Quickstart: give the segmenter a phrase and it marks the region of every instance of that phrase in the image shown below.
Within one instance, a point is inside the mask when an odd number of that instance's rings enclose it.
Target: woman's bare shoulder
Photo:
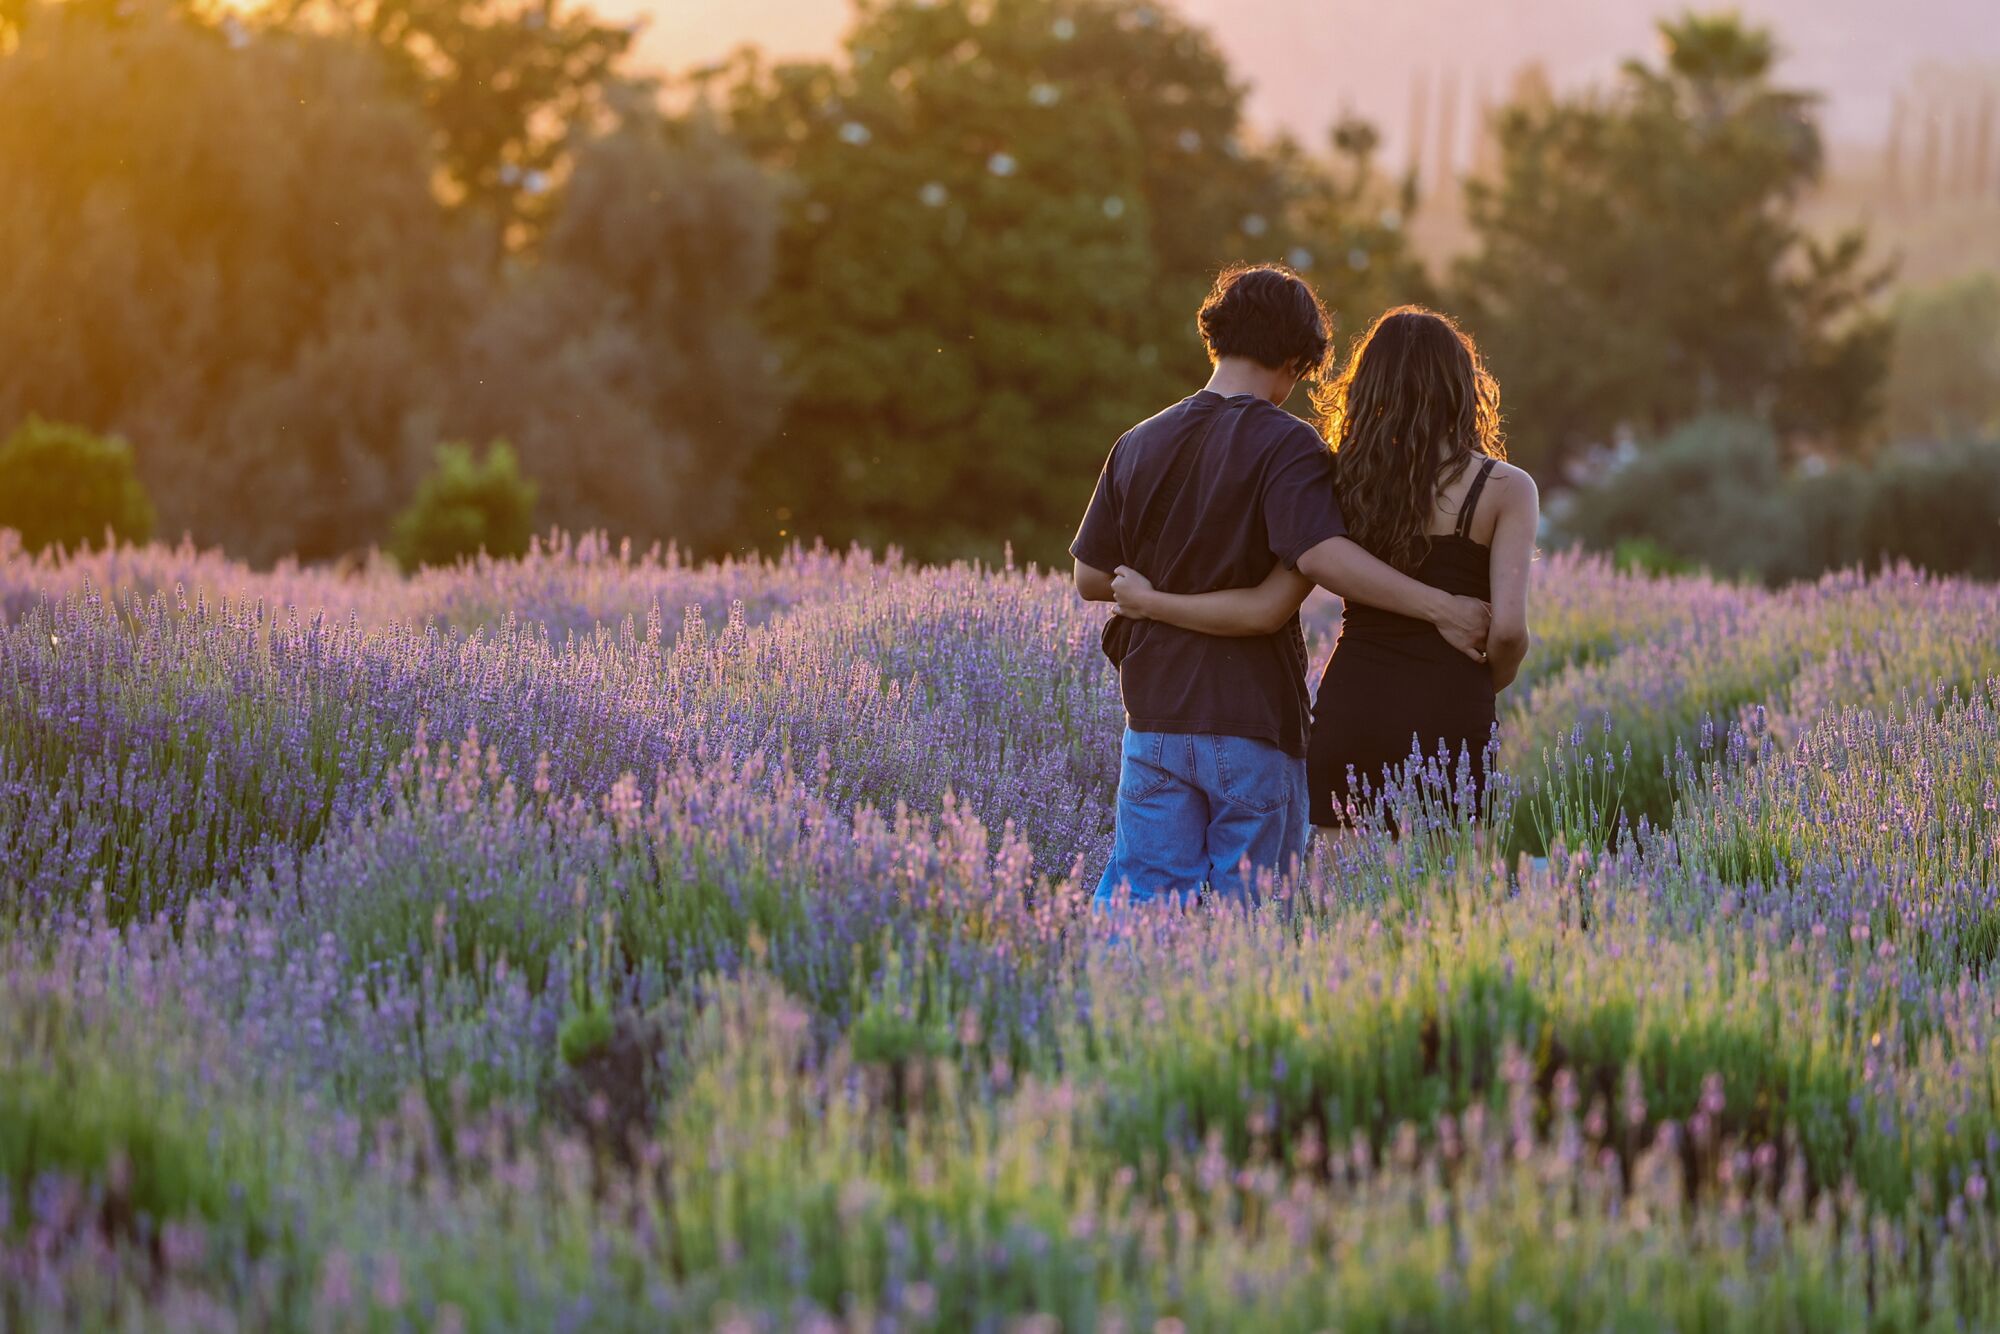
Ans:
[[[1517,465],[1499,460],[1493,468],[1488,484],[1491,492],[1506,506],[1539,505],[1539,493],[1533,475]]]

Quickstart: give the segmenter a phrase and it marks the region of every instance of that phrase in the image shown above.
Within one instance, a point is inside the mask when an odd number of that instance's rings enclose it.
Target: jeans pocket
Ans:
[[[1293,770],[1301,763],[1277,747],[1248,738],[1228,736],[1209,737],[1214,746],[1220,795],[1232,803],[1261,814],[1276,812],[1291,799],[1295,785]]]
[[[1174,775],[1165,768],[1163,762],[1164,735],[1156,733],[1142,733],[1128,731],[1123,742],[1119,791],[1122,798],[1134,801],[1155,795],[1173,781]]]

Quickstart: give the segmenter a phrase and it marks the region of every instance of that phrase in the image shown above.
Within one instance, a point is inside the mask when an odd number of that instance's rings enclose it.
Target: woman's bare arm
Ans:
[[[1500,504],[1490,549],[1492,623],[1487,645],[1495,689],[1504,689],[1514,681],[1531,644],[1528,622],[1529,582],[1539,522],[1539,494],[1531,475],[1511,466],[1487,493]]]
[[[1158,591],[1141,574],[1121,565],[1111,584],[1120,614],[1137,619],[1151,619],[1198,632],[1227,638],[1272,634],[1290,620],[1314,585],[1311,580],[1280,564],[1256,587],[1231,589],[1199,594],[1175,594]]]
[[[1449,644],[1476,661],[1485,661],[1490,616],[1487,604],[1474,599],[1454,596],[1393,569],[1346,536],[1327,539],[1298,558],[1298,571],[1348,602],[1361,603],[1433,623]]]

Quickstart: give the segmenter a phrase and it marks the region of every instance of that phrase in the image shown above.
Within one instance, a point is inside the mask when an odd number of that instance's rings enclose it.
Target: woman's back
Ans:
[[[1475,780],[1483,786],[1485,750],[1495,721],[1495,692],[1491,670],[1449,646],[1433,625],[1360,603],[1345,610],[1339,641],[1320,684],[1308,757],[1313,822],[1322,825],[1345,823],[1345,804],[1363,797],[1348,773],[1379,792],[1386,770],[1405,763],[1415,748],[1434,756],[1441,745],[1455,762],[1461,752],[1469,755]],[[1490,542],[1496,519],[1481,506],[1497,461],[1483,456],[1440,491],[1434,511],[1427,549],[1411,575],[1452,594],[1489,600],[1491,595]]]
[[[1482,509],[1480,502],[1499,462],[1491,457],[1479,459],[1439,495],[1434,507],[1428,549],[1410,575],[1454,595],[1490,600],[1491,580],[1489,543],[1493,527],[1492,509]],[[1347,607],[1342,629],[1342,642],[1356,626],[1363,635],[1412,634],[1423,629],[1454,657],[1463,657],[1446,644],[1433,625],[1362,604]]]

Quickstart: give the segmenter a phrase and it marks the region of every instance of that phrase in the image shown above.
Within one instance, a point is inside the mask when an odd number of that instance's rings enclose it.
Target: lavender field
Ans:
[[[1484,824],[1453,818],[1448,772],[1412,773],[1373,832],[1322,844],[1299,883],[1269,885],[1260,910],[1167,912],[1109,932],[1086,908],[1108,837],[1120,712],[1091,609],[1048,574],[801,552],[777,563],[694,565],[580,541],[454,571],[252,569],[160,545],[55,562],[0,545],[0,1329],[1943,1330],[2000,1328],[2000,589],[1893,570],[1769,592],[1694,578],[1652,581],[1567,555],[1537,567],[1536,652],[1503,705],[1503,765]],[[1322,660],[1336,612],[1312,617]]]

